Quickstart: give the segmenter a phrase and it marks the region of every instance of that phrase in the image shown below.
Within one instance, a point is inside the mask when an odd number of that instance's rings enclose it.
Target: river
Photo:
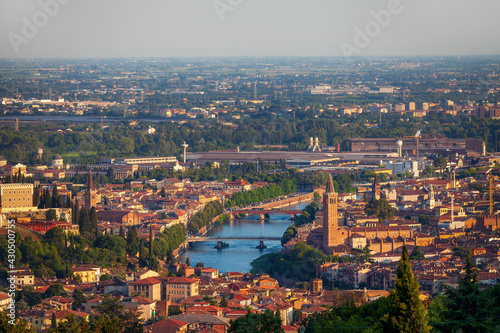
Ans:
[[[209,241],[205,242],[197,242],[187,251],[177,258],[184,263],[188,256],[193,267],[199,262],[203,262],[205,267],[210,267],[218,269],[220,273],[225,273],[229,271],[246,272],[250,272],[251,268],[251,262],[255,259],[264,254],[276,252],[282,248],[280,241],[265,241],[266,249],[262,250],[256,249],[258,241],[227,241],[230,247],[220,250],[214,249],[217,241]],[[285,231],[292,223],[288,216],[281,214],[271,214],[269,220],[264,221],[260,221],[258,216],[253,216],[243,219],[236,219],[232,222],[224,225],[212,228],[206,236],[215,237],[243,236],[247,237],[254,236],[281,237]],[[291,209],[303,209],[309,203],[301,203],[288,207]]]

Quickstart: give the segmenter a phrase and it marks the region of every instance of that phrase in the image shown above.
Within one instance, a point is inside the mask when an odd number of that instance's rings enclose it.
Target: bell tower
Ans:
[[[340,243],[338,239],[338,196],[334,189],[333,182],[331,175],[329,175],[329,179],[327,184],[326,191],[323,195],[322,211],[323,213],[323,247],[325,250],[333,246],[339,245]]]

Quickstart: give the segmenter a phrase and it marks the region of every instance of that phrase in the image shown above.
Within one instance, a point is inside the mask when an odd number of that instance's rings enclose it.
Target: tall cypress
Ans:
[[[134,227],[128,229],[127,236],[127,242],[131,244],[138,245],[138,235],[136,226],[132,226]]]
[[[445,307],[443,314],[445,323],[441,323],[433,325],[442,332],[491,332],[495,326],[495,319],[483,320],[476,320],[479,318],[485,318],[492,317],[492,304],[496,301],[486,292],[481,292],[479,288],[477,270],[473,265],[471,261],[471,252],[469,252],[464,268],[465,272],[464,276],[459,278],[459,283],[457,288],[445,286],[445,293],[446,297],[443,298]]]
[[[87,209],[84,207],[83,207],[80,213],[79,220],[80,234],[82,234],[86,232],[92,232],[92,230],[90,220]]]
[[[80,206],[78,202],[78,199],[76,199],[74,207],[73,220],[73,224],[79,224],[80,212]]]
[[[96,208],[93,206],[90,211],[90,216],[89,216],[91,231],[95,232],[98,228],[98,224]]]
[[[150,225],[150,229],[149,242],[149,258],[152,259],[153,257],[153,236],[152,225]]]
[[[48,189],[45,190],[44,201],[44,207],[45,209],[52,208],[51,203],[51,195]]]
[[[126,235],[124,229],[122,225],[120,225],[119,236],[125,239]]]
[[[33,194],[33,206],[38,206],[40,202],[40,192],[38,187],[35,187]]]
[[[395,286],[391,291],[389,297],[391,304],[390,313],[385,315],[382,321],[384,328],[384,332],[396,332],[423,333],[431,331],[428,323],[426,311],[419,297],[419,284],[414,278],[412,271],[406,246],[404,245],[401,258],[398,265]]]
[[[54,208],[62,208],[58,206],[58,202],[59,196],[58,190],[56,185],[54,185],[52,193],[51,203],[51,207]]]

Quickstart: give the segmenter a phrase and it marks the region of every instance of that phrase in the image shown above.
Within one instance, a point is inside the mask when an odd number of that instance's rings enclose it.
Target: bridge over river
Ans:
[[[265,215],[270,214],[282,214],[289,215],[290,219],[294,219],[297,214],[298,216],[301,212],[301,210],[285,209],[261,209],[256,208],[252,209],[235,209],[228,212],[230,215],[231,219],[234,219],[234,215],[241,214],[250,215],[254,214],[255,215],[259,215],[261,220],[265,220]]]
[[[217,241],[217,245],[213,248],[220,249],[228,246],[224,246],[223,242],[228,241],[259,241],[259,245],[255,248],[262,249],[266,248],[263,241],[280,241],[282,237],[251,236],[247,237],[243,236],[234,236],[212,237],[201,236],[199,237],[189,237],[185,240],[189,243],[201,242],[212,241]]]

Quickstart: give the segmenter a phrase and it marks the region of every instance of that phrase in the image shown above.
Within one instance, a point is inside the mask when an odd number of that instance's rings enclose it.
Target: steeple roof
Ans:
[[[326,189],[326,193],[335,193],[335,191],[332,178],[331,174],[329,174],[329,177]]]

